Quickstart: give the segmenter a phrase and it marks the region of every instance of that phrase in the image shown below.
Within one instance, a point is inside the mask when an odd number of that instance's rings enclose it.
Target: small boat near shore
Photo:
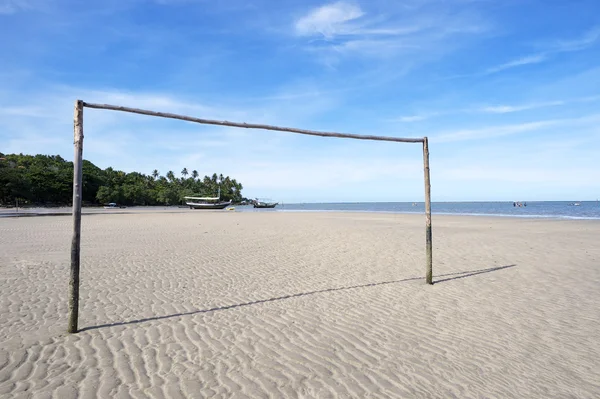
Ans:
[[[220,189],[217,197],[197,197],[187,196],[183,198],[188,201],[186,201],[186,205],[190,207],[190,209],[203,209],[207,210],[214,209],[224,209],[230,205],[231,205],[232,201],[220,201]]]
[[[275,208],[278,204],[277,202],[273,202],[261,201],[257,199],[253,202],[253,207],[256,208]]]

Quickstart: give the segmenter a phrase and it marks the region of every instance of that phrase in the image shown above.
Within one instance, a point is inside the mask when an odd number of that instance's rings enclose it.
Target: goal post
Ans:
[[[431,194],[429,156],[428,138],[402,138],[383,136],[364,135],[330,132],[325,132],[261,124],[245,123],[213,120],[162,112],[153,111],[115,105],[87,103],[81,100],[75,100],[74,123],[73,200],[72,208],[73,222],[73,231],[71,249],[71,261],[69,287],[69,310],[68,333],[76,333],[78,329],[80,257],[81,229],[82,187],[83,123],[83,115],[84,107],[124,112],[180,120],[202,124],[216,125],[243,128],[269,130],[324,137],[345,138],[352,139],[410,143],[422,143],[423,153],[425,197],[426,235],[426,267],[425,280],[426,284],[433,284],[432,275],[432,234],[431,211]]]

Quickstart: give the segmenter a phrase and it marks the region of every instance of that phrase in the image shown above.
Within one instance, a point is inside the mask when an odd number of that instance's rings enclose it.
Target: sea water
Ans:
[[[532,202],[527,201],[527,206],[513,206],[513,202],[432,202],[432,214],[489,216],[508,217],[570,219],[595,219],[600,220],[600,202],[596,201],[568,202],[554,201]],[[275,209],[256,209],[251,206],[234,206],[235,211],[250,212],[370,212],[387,213],[424,214],[424,202],[358,202],[354,203],[279,203]],[[26,216],[55,214],[60,215],[66,215],[71,213],[71,208],[66,207],[62,208],[22,208],[18,211],[14,208],[10,209],[0,208],[0,218],[19,215]],[[174,206],[158,206],[152,207],[137,206],[113,211],[100,208],[83,208],[83,213],[114,213],[151,212],[155,211],[182,212],[187,211],[187,207],[181,208]],[[194,212],[201,213],[206,211],[199,210]]]
[[[596,201],[570,202],[564,201],[545,201],[541,202],[526,202],[526,206],[513,206],[513,202],[432,202],[432,214],[497,216],[510,217],[546,218],[577,219],[600,219],[600,202]],[[274,209],[255,209],[250,206],[236,206],[236,210],[243,211],[292,211],[296,212],[305,211],[369,212],[402,213],[424,213],[424,202],[372,202],[362,203],[357,203],[300,203],[280,204]]]

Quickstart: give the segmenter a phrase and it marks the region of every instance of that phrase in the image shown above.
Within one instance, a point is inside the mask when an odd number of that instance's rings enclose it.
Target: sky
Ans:
[[[111,0],[88,2],[78,0],[0,0],[0,153],[55,154],[73,160],[73,107],[75,99],[184,114],[201,118],[271,124],[317,130],[402,137],[430,137],[432,201],[481,201],[594,200],[600,196],[600,6],[599,0],[367,0],[326,2],[309,0]],[[303,136],[288,133],[201,125],[103,110],[84,109],[84,157],[99,166],[132,172],[197,170],[201,175],[216,173],[232,176],[244,185],[243,195],[289,202],[422,201],[424,196],[422,145]]]

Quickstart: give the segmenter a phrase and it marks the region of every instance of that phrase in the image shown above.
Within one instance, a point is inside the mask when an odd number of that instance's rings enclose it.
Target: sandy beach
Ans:
[[[424,216],[418,215],[350,213],[274,213],[208,212],[184,210],[178,213],[138,213],[83,216],[80,333],[66,335],[71,226],[71,216],[0,219],[0,397],[16,398],[456,398],[600,398],[600,222],[445,216],[434,216],[434,286],[424,285]]]

